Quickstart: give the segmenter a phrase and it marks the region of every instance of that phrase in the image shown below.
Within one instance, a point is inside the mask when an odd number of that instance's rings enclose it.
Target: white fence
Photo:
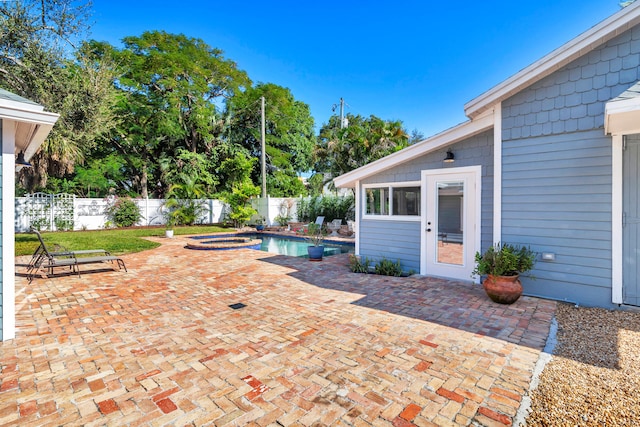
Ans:
[[[58,195],[38,193],[27,197],[17,197],[15,205],[15,232],[28,232],[31,226],[43,230],[69,229],[78,230],[92,230],[105,228],[108,219],[104,212],[107,205],[107,199],[91,198],[80,198],[69,195]],[[279,215],[289,215],[292,221],[296,221],[296,199],[267,197],[252,199],[252,206],[258,211],[258,215],[254,217],[250,223],[264,216],[266,225],[275,225],[275,218]],[[141,214],[141,219],[137,225],[161,225],[165,223],[163,212],[164,199],[135,199]],[[221,223],[227,219],[228,207],[221,200],[207,199],[202,202],[206,209],[196,223]]]

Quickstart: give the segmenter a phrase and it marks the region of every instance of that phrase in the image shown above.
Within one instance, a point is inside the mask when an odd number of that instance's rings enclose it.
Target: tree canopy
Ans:
[[[231,142],[244,148],[249,155],[256,158],[261,157],[261,97],[265,97],[265,135],[268,193],[274,196],[297,196],[305,192],[304,187],[298,177],[298,173],[310,170],[312,166],[312,154],[314,142],[314,121],[310,114],[309,105],[295,99],[289,89],[270,83],[262,83],[248,89],[227,101],[227,111],[231,119],[229,133]],[[257,163],[252,174],[253,182],[260,182],[260,164]]]
[[[332,116],[327,124],[321,128],[314,153],[315,157],[315,170],[328,173],[331,178],[343,174],[386,156],[408,146],[409,138],[400,121],[387,121],[372,115],[366,118],[360,115],[347,114],[348,127],[340,128],[340,120],[338,116]]]
[[[338,117],[333,116],[316,137],[309,105],[295,98],[288,88],[272,83],[253,84],[249,76],[220,50],[197,38],[155,30],[123,38],[121,47],[86,39],[91,4],[67,0],[18,0],[0,3],[0,86],[44,105],[47,110],[60,113],[61,117],[43,146],[32,160],[35,168],[21,170],[19,182],[26,191],[63,191],[91,197],[113,194],[137,197],[202,197],[221,196],[238,201],[237,220],[242,223],[246,198],[255,195],[261,181],[261,97],[265,98],[266,182],[268,193],[273,196],[295,196],[320,193],[324,181],[392,153],[423,137],[416,129],[409,138],[400,121],[386,121],[374,116],[347,115],[349,126],[341,130]],[[312,171],[317,172],[306,188],[299,176]]]
[[[45,2],[34,0],[9,1],[0,3],[0,86],[43,105],[47,110],[59,113],[60,117],[39,153],[31,160],[35,168],[22,170],[20,177],[22,184],[29,190],[45,186],[49,175],[60,177],[72,172],[75,164],[84,160],[89,150],[96,145],[100,135],[109,131],[113,124],[112,106],[114,101],[114,93],[111,83],[113,79],[113,63],[106,57],[96,62],[83,43],[77,41],[88,29],[87,22],[90,4],[67,0],[54,0]]]

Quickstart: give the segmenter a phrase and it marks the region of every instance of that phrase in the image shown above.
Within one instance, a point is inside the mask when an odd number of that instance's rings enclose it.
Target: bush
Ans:
[[[355,220],[355,200],[353,195],[342,197],[333,196],[315,197],[299,199],[297,203],[297,215],[298,221],[305,222],[315,221],[317,216],[324,216],[326,222],[330,222],[336,219],[351,220]]]
[[[394,262],[384,258],[382,258],[375,266],[375,273],[380,275],[393,276],[399,277],[402,276],[402,270],[401,266],[400,261]]]
[[[533,269],[537,254],[528,247],[497,243],[488,248],[484,253],[476,252],[475,257],[476,266],[472,274],[472,278],[478,275],[509,276],[515,276]]]
[[[355,255],[351,254],[349,256],[349,266],[351,271],[355,273],[368,273],[370,266],[370,260],[365,257],[361,258]]]
[[[110,221],[114,223],[118,227],[128,227],[134,225],[141,219],[141,215],[137,205],[133,199],[129,198],[125,198],[115,197],[109,201],[105,212]]]

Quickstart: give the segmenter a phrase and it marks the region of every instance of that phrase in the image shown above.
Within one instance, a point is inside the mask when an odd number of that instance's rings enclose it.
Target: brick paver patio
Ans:
[[[510,425],[528,385],[556,308],[553,302],[525,297],[510,307],[491,303],[479,286],[425,277],[397,278],[349,273],[346,256],[328,257],[321,263],[249,250],[221,251],[185,250],[183,239],[163,240],[163,247],[124,257],[129,273],[108,270],[76,276],[34,279],[30,285],[20,274],[17,278],[17,339],[0,344],[0,425],[40,426],[45,425],[119,425],[312,426]],[[236,310],[228,306],[238,302],[247,306]]]

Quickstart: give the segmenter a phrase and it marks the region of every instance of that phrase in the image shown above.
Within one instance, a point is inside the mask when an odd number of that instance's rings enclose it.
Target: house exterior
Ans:
[[[4,341],[15,337],[15,250],[14,215],[16,157],[21,151],[27,160],[36,152],[52,128],[59,116],[53,113],[45,112],[43,107],[31,101],[4,90],[0,88],[0,141],[2,148],[2,158],[0,164],[0,208],[2,212],[0,230],[0,340]]]
[[[462,280],[471,280],[475,253],[497,242],[527,245],[540,254],[531,279],[522,279],[525,294],[600,307],[640,306],[640,198],[640,2],[635,2],[466,104],[464,108],[469,120],[412,146],[334,179],[336,186],[356,189],[356,254],[375,260],[383,257],[400,261],[405,270]],[[444,162],[448,150],[452,153],[454,162]]]

